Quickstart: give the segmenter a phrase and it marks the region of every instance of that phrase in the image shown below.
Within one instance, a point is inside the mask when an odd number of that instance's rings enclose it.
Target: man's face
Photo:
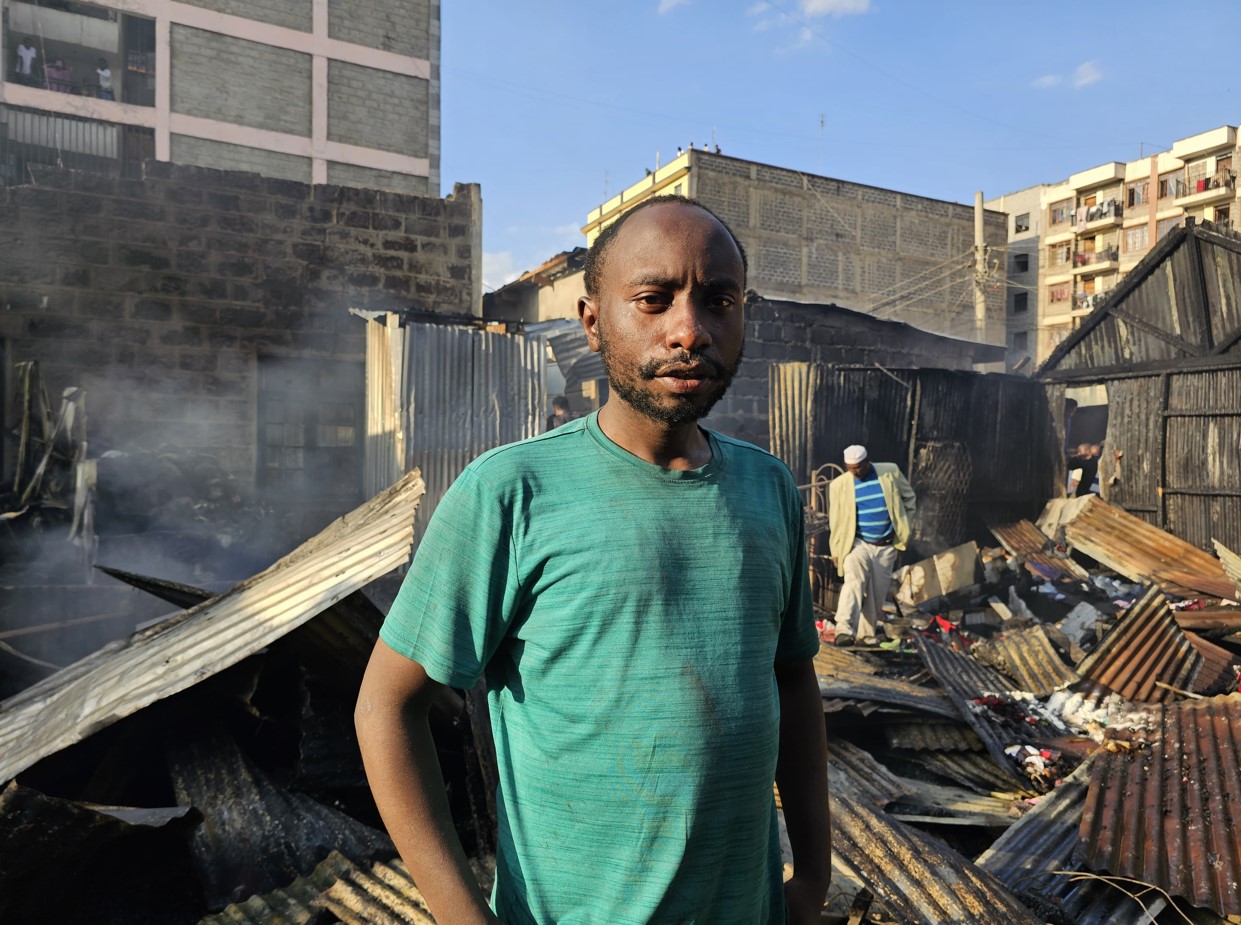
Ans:
[[[579,301],[579,310],[591,349],[599,351],[613,391],[627,406],[653,421],[674,426],[701,419],[724,394],[740,362],[744,337],[744,269],[740,253],[725,228],[705,211],[683,203],[649,206],[625,222],[606,252],[596,295]]]
[[[853,474],[856,480],[866,478],[870,470],[871,466],[869,459],[863,459],[860,463],[846,464],[845,469]]]

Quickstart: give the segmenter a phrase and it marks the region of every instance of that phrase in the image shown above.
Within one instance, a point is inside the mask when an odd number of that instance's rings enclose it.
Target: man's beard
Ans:
[[[637,412],[654,421],[671,426],[676,426],[696,421],[706,416],[727,391],[742,359],[741,348],[732,366],[728,366],[711,357],[686,351],[661,361],[649,360],[633,370],[633,382],[615,367],[602,325],[598,330],[601,360],[608,377],[610,389],[623,401]],[[661,404],[649,387],[643,388],[641,384],[650,382],[657,378],[660,370],[672,365],[688,365],[697,363],[706,364],[711,370],[710,382],[714,389],[706,393],[680,395],[669,393],[670,404]]]

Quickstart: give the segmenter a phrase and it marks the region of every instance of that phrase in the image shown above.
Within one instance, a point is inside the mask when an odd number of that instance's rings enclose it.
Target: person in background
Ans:
[[[47,89],[57,92],[70,93],[72,89],[72,70],[64,64],[63,59],[57,58],[52,63],[45,66],[44,73]]]
[[[15,63],[17,82],[24,85],[34,85],[36,72],[35,65],[38,55],[33,38],[25,37],[19,44],[16,51],[16,59]]]
[[[845,579],[839,598],[834,631],[829,641],[842,646],[851,645],[856,639],[874,645],[899,551],[906,548],[916,510],[916,496],[911,486],[895,464],[870,461],[865,447],[853,444],[844,450],[845,472],[829,484],[829,546],[834,565]]]
[[[553,398],[551,403],[552,407],[552,413],[547,417],[546,430],[551,430],[573,419],[567,398],[561,394]]]
[[[115,100],[112,72],[108,64],[106,59],[102,57],[98,59],[96,74],[97,72],[99,90],[98,94],[100,99],[111,100]]]

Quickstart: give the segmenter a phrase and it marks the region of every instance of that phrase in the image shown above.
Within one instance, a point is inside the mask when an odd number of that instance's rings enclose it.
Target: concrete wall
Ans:
[[[229,169],[261,174],[266,177],[293,180],[303,183],[311,182],[311,160],[305,157],[223,142],[173,134],[171,138],[171,155],[173,163],[218,169],[227,164]],[[396,187],[348,180],[334,180],[329,170],[329,181],[341,185]],[[357,171],[364,168],[350,168]]]
[[[284,132],[309,137],[311,129],[311,55],[174,24],[171,39],[174,65],[171,72],[172,111],[250,127]]]
[[[718,213],[733,229],[747,249],[750,262],[750,287],[769,297],[838,304],[861,310],[878,309],[878,317],[905,321],[929,331],[999,344],[1005,341],[1004,293],[1001,286],[988,294],[984,330],[976,330],[969,270],[963,269],[944,280],[939,265],[961,257],[962,266],[973,247],[973,207],[816,176],[696,150],[691,152],[691,194]],[[1004,215],[988,211],[984,224],[984,238],[996,254],[1003,253],[1007,239]]]
[[[438,24],[439,4],[427,0],[328,0],[328,31],[332,38],[412,57],[429,58],[431,47],[431,27],[432,17]]]
[[[255,484],[257,364],[260,357],[315,358],[361,362],[364,355],[364,324],[347,310],[418,308],[455,313],[477,313],[481,203],[476,186],[461,186],[446,200],[294,182],[162,163],[149,165],[146,180],[120,180],[100,175],[55,171],[40,172],[37,185],[11,188],[0,195],[0,335],[8,368],[23,360],[38,360],[54,397],[71,385],[88,391],[92,455],[111,449],[155,449],[165,443],[211,455],[244,486]]]
[[[893,368],[975,369],[964,344],[955,350],[951,341],[939,341],[934,347],[912,342],[904,335],[909,330],[901,325],[885,324],[830,306],[800,306],[751,300],[747,304],[745,356],[729,391],[709,416],[708,426],[765,448],[769,447],[768,408],[770,366],[782,362],[807,362],[843,365],[880,365]]]
[[[286,0],[181,0],[189,4],[217,12],[243,17],[261,22],[306,32],[312,31],[312,3]]]
[[[417,195],[428,195],[432,192],[430,181],[426,178],[380,170],[354,165],[328,162],[328,182],[336,185],[360,187],[395,191]]]
[[[330,61],[328,68],[328,139],[418,157],[428,157],[429,81],[338,61]]]

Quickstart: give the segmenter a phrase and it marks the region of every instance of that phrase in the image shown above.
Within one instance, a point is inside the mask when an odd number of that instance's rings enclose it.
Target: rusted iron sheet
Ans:
[[[981,751],[985,746],[972,730],[960,723],[949,723],[927,720],[915,722],[888,722],[883,729],[889,747],[917,751]]]
[[[769,368],[769,405],[768,416],[771,452],[788,466],[798,485],[808,483],[815,464],[812,454],[812,442],[813,400],[823,373],[823,366],[804,362],[772,363]]]
[[[1186,610],[1174,611],[1174,618],[1181,629],[1190,630],[1230,629],[1234,631],[1241,631],[1241,610],[1234,607],[1227,608],[1205,608],[1194,610]]]
[[[814,661],[821,694],[824,698],[835,699],[844,698],[899,706],[921,712],[927,712],[954,719],[958,719],[958,711],[951,701],[942,693],[931,688],[920,687],[905,681],[880,677],[876,669],[859,656],[838,648],[824,645]]]
[[[1032,692],[1039,697],[1046,697],[1055,691],[1080,680],[1079,674],[1064,663],[1052,645],[1043,626],[1036,625],[1026,628],[1003,632],[974,646],[970,653],[977,659],[990,665],[1015,681],[1019,689]]]
[[[1214,547],[1226,574],[1233,583],[1236,591],[1235,600],[1241,600],[1241,557],[1218,540],[1213,540]]]
[[[1014,791],[1013,777],[1005,770],[1000,767],[984,752],[925,752],[898,756],[940,776],[982,794],[1009,793]]]
[[[1179,690],[1191,690],[1204,661],[1186,635],[1176,624],[1164,595],[1157,586],[1151,585],[1076,668],[1080,674],[1114,691],[1126,700],[1150,703],[1161,702],[1175,696],[1164,684]]]
[[[103,566],[96,565],[95,568],[113,578],[182,608],[189,608],[205,601],[214,596],[212,592],[198,587],[151,577]]]
[[[146,706],[194,685],[284,636],[342,598],[408,561],[412,539],[412,522],[425,486],[415,470],[377,497],[344,517],[260,574],[240,584],[228,592],[109,645],[0,704],[0,781],[7,781],[37,761]]]
[[[1241,790],[1241,695],[1232,695],[1163,706],[1157,741],[1146,750],[1099,755],[1092,775],[1079,832],[1078,852],[1089,868],[1152,883],[1198,906],[1204,906],[1221,915],[1241,915]]]
[[[216,910],[237,897],[270,892],[313,870],[334,847],[350,857],[370,859],[392,856],[396,850],[386,833],[365,825],[341,811],[321,803],[306,794],[277,787],[264,772],[248,760],[233,740],[220,728],[209,728],[181,736],[173,732],[168,754],[169,775],[178,801],[195,807],[204,821],[192,831],[190,846],[208,907]]]
[[[864,802],[879,809],[909,793],[911,789],[881,764],[868,752],[844,740],[828,738],[828,771],[830,792],[847,796],[851,800]]]
[[[1168,902],[1157,894],[1143,897],[1146,907],[1119,890],[1091,877],[1075,879],[1072,874],[1081,868],[1072,861],[1087,791],[1085,775],[1080,779],[1066,781],[1041,799],[1037,805],[1003,833],[975,862],[982,868],[993,874],[1032,910],[1057,921],[1071,921],[1080,925],[1148,925]],[[1131,893],[1142,889],[1133,884],[1124,884]]]
[[[1039,520],[1038,527],[1049,536],[1057,538],[1062,535],[1068,544],[1133,581],[1145,584],[1154,581],[1169,593],[1182,597],[1194,597],[1205,594],[1223,598],[1235,593],[1235,589],[1215,557],[1090,494],[1081,498],[1054,499],[1048,503]]]
[[[321,920],[326,910],[337,921],[351,925],[377,925],[381,923],[402,923],[406,925],[432,925],[433,921],[421,893],[414,884],[406,867],[400,859],[373,862],[368,869],[358,865],[337,851],[333,851],[307,876],[301,877],[285,888],[226,907],[221,913],[204,917],[198,925],[300,925]],[[489,865],[483,866],[471,861],[471,866],[485,892],[489,892],[494,873]]]
[[[833,857],[874,893],[876,899],[895,920],[912,925],[942,925],[946,923],[989,925],[1001,920],[1008,925],[1041,925],[1043,920],[1034,916],[992,875],[977,867],[944,843],[866,806],[863,802],[833,795],[831,799]]]
[[[1000,717],[993,711],[979,704],[980,700],[991,696],[1000,697],[1010,704],[1016,703],[1005,694],[1016,689],[1014,684],[991,669],[970,658],[916,633],[914,642],[924,662],[952,700],[960,718],[967,722],[982,741],[995,763],[1023,785],[1028,785],[1027,779],[1022,777],[1004,750],[1008,746],[1025,743],[1030,739],[1028,731],[1020,728],[1017,723]]]
[[[1068,556],[1058,556],[1051,552],[1054,543],[1033,524],[1026,519],[1011,523],[991,526],[990,530],[1009,554],[1022,558],[1028,571],[1042,579],[1053,579],[1061,577],[1082,580],[1088,579],[1088,572]]]
[[[1232,693],[1238,690],[1238,669],[1241,665],[1241,658],[1232,651],[1192,633],[1185,634],[1202,659],[1202,666],[1195,677],[1191,691],[1203,695],[1212,695]]]

